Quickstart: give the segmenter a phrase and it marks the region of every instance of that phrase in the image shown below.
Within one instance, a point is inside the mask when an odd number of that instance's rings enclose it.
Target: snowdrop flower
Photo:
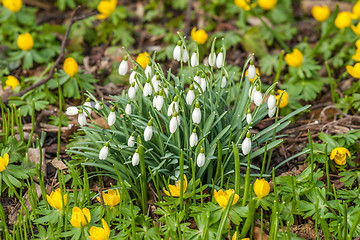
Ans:
[[[219,68],[223,67],[224,59],[223,59],[224,57],[223,50],[222,47],[216,59],[216,64],[217,68]]]
[[[273,109],[269,109],[268,111],[268,115],[270,118],[274,116],[277,110],[277,109],[275,106]]]
[[[108,122],[109,126],[111,126],[115,123],[116,119],[115,108],[114,106],[111,110],[111,111],[108,117]]]
[[[169,105],[167,114],[168,116],[172,116],[174,112],[173,110],[175,109],[175,112],[178,112],[179,111],[178,96],[175,96],[173,102]]]
[[[164,91],[167,97],[168,97],[169,93],[168,85],[166,84],[164,84]]]
[[[151,119],[148,123],[146,129],[145,127],[144,136],[144,140],[147,141],[151,140],[153,132],[152,129],[152,122]]]
[[[177,118],[177,114],[176,111],[173,115],[173,116],[170,121],[170,125],[169,127],[170,133],[173,133],[171,134],[175,133],[176,129],[177,131],[178,123]]]
[[[66,111],[66,115],[71,116],[77,115],[79,111],[77,107],[73,106],[69,107],[68,107]]]
[[[276,107],[276,99],[274,94],[274,90],[272,90],[267,102],[268,106],[268,109],[271,110]]]
[[[194,85],[195,89],[198,89],[198,85],[202,84],[201,83],[201,81],[200,72],[198,71],[195,76],[194,78],[194,82],[198,83]]]
[[[105,160],[107,158],[109,151],[109,147],[108,149],[109,142],[106,142],[103,148],[100,150],[99,155],[99,159],[101,160]]]
[[[257,105],[255,106],[260,106],[262,101],[262,95],[260,89],[259,85],[258,87],[257,85],[256,90],[254,94],[254,103]]]
[[[254,79],[256,75],[256,69],[254,65],[254,62],[252,61],[250,61],[250,65],[248,69],[248,75],[249,79]]]
[[[197,124],[199,124],[201,122],[201,118],[200,103],[198,102],[196,102],[194,112],[193,110],[192,117],[192,121]]]
[[[132,164],[133,166],[137,166],[138,165],[140,160],[139,156],[139,152],[138,154],[139,150],[137,148],[132,158]]]
[[[90,116],[92,111],[91,106],[91,104],[90,100],[91,102],[90,98],[88,98],[83,105],[83,106],[85,110],[85,112],[87,112]]]
[[[150,85],[150,80],[148,79],[145,84],[143,90],[143,95],[146,97],[152,94],[152,89],[153,91],[151,84]]]
[[[188,58],[188,54],[186,50],[187,49],[182,49],[182,61],[185,63],[187,63],[189,56]]]
[[[180,126],[180,123],[181,121],[179,113],[178,112],[176,118],[178,126]]]
[[[251,110],[249,108],[248,111],[246,118],[247,123],[250,124],[252,120]]]
[[[202,74],[201,79],[200,85],[203,92],[207,91],[206,90],[207,84],[206,79],[204,74]]]
[[[211,52],[208,59],[208,63],[210,66],[214,66],[217,67],[215,66],[216,60],[216,56],[215,52],[211,54]]]
[[[160,90],[158,95],[156,99],[155,108],[159,111],[161,111],[162,108],[164,103],[163,91],[161,90]]]
[[[101,102],[97,102],[95,105],[95,109],[99,111],[103,109],[103,103]]]
[[[153,107],[156,108],[157,99],[159,92],[157,92],[154,97],[153,100]]]
[[[129,147],[134,147],[135,145],[135,141],[134,132],[129,138],[127,144]]]
[[[242,143],[242,151],[244,155],[246,155],[250,153],[251,149],[251,144],[252,146],[251,139],[251,133],[248,131],[245,138]]]
[[[135,78],[137,74],[136,70],[135,72],[136,68],[136,66],[131,73],[129,78],[129,82],[131,86],[133,82],[136,82]]]
[[[135,87],[136,84],[135,83],[134,81],[128,91],[128,95],[130,99],[134,99],[136,95],[136,91],[137,91]]]
[[[78,123],[82,126],[86,124],[86,115],[84,114],[82,109],[81,109],[77,112],[79,113],[78,116]]]
[[[181,61],[181,41],[178,41],[178,42],[175,48],[174,49],[173,54],[173,58],[178,61]]]
[[[254,102],[254,96],[256,91],[256,87],[257,86],[253,85],[249,88],[249,96],[252,102],[253,100]]]
[[[190,147],[193,147],[197,145],[198,143],[198,137],[196,132],[196,128],[195,127],[191,135],[190,136],[190,141],[189,139],[190,145]]]
[[[156,73],[152,78],[151,82],[153,86],[155,92],[158,92],[160,89],[161,84],[160,79],[160,77],[158,73]]]
[[[125,75],[127,73],[128,69],[128,64],[127,59],[128,61],[128,56],[125,56],[121,63],[120,62],[118,73],[119,71],[119,75]]]
[[[152,74],[152,68],[151,67],[152,63],[150,62],[149,62],[145,69],[145,74],[146,78],[151,78]]]
[[[186,97],[186,102],[188,105],[192,105],[193,102],[195,98],[195,94],[193,89],[194,87],[192,83],[189,88],[189,90]]]
[[[130,115],[132,111],[132,109],[130,101],[129,101],[126,106],[125,109],[125,113],[128,115]]]
[[[203,147],[202,146],[199,154],[197,158],[197,163],[198,167],[200,167],[204,166],[205,162],[205,156],[204,152],[205,152]]]
[[[225,88],[227,83],[227,80],[225,76],[223,76],[221,82],[221,88]]]
[[[198,66],[199,63],[198,58],[197,50],[195,48],[194,52],[191,57],[191,61],[189,62],[191,62],[191,66],[194,67]]]

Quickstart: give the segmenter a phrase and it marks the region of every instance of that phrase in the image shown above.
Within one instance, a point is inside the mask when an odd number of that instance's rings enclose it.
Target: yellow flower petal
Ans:
[[[312,14],[315,19],[319,22],[321,22],[326,21],[329,17],[331,13],[329,8],[325,5],[321,6],[314,6],[312,9]]]
[[[67,58],[66,58],[63,65],[63,69],[67,75],[70,75],[68,76],[72,77],[76,74],[78,73],[78,65],[74,58],[70,57],[69,57]]]
[[[260,8],[262,8],[264,10],[270,10],[274,9],[277,3],[277,0],[258,0],[257,2]]]
[[[2,3],[4,7],[8,9],[12,12],[17,12],[21,9],[22,5],[22,0],[2,0]]]
[[[28,51],[32,49],[34,44],[34,41],[32,37],[29,33],[24,33],[26,34],[20,34],[17,39],[17,44],[20,49],[26,51]]]
[[[270,190],[270,186],[268,182],[264,179],[256,179],[255,183],[254,184],[254,191],[258,198],[260,198],[260,199],[265,197],[269,194]]]
[[[175,197],[179,197],[180,195],[180,180],[178,181],[176,181],[175,185],[168,185],[169,191],[166,191],[165,188],[163,190],[166,195]],[[188,183],[187,180],[186,176],[184,173],[183,192],[184,193],[185,193],[187,188]]]
[[[294,49],[292,53],[290,53],[286,54],[285,58],[284,58],[288,65],[294,67],[300,67],[302,65],[303,61],[303,56],[302,52],[297,49]]]
[[[196,30],[196,27],[194,27],[191,32],[191,38],[195,41],[200,45],[205,44],[208,38],[208,35],[205,30],[199,29],[200,30]]]
[[[150,55],[146,52],[142,53],[140,53],[137,58],[136,61],[144,70],[150,61],[150,57],[149,59]]]

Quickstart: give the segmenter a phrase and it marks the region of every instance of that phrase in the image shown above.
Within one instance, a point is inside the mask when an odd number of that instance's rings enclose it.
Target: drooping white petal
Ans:
[[[194,67],[198,66],[198,57],[196,52],[194,52],[191,57],[191,66]]]
[[[254,104],[255,102],[256,106],[260,106],[260,105],[262,101],[262,96],[261,92],[256,90],[254,96]]]
[[[182,51],[182,59],[184,63],[187,63],[189,56],[188,58],[188,54],[186,50],[184,48]]]
[[[72,107],[68,107],[66,111],[66,115],[71,116],[77,115],[78,113],[78,108],[74,106],[70,106]]]
[[[277,109],[275,106],[273,109],[269,109],[268,111],[268,115],[270,118],[274,116],[277,110]]]
[[[248,113],[246,117],[246,120],[248,124],[250,124],[252,120],[252,116],[251,113]]]
[[[152,74],[152,71],[151,66],[147,65],[145,69],[145,75],[147,78],[151,78]]]
[[[181,47],[179,45],[175,45],[177,46],[174,48],[173,54],[173,58],[178,61],[182,60],[181,59]]]
[[[254,79],[256,75],[256,69],[254,65],[250,65],[248,69],[248,76],[250,79]]]
[[[172,116],[173,114],[173,110],[174,108],[176,113],[177,112],[179,111],[179,106],[177,102],[174,101],[169,105],[167,114],[168,116]]]
[[[246,137],[245,138],[242,143],[242,153],[245,155],[249,154],[251,150],[251,144],[252,146],[251,139]]]
[[[186,97],[186,102],[188,105],[192,105],[193,102],[195,98],[195,94],[193,90],[189,90]]]
[[[157,99],[158,96],[156,96],[158,95],[154,96],[153,101],[153,107],[157,108],[156,107]]]
[[[143,89],[143,94],[145,97],[151,95],[152,93],[152,88],[150,83],[148,82],[146,82]]]
[[[208,63],[210,66],[214,66],[216,61],[216,54],[215,53],[211,54],[211,52],[208,59]]]
[[[135,152],[132,158],[132,164],[133,166],[137,166],[138,165],[140,160],[139,155],[139,153]]]
[[[189,143],[190,141],[190,147],[193,147],[197,145],[198,143],[198,138],[197,134],[193,132],[190,137]]]
[[[124,60],[122,60],[121,64],[120,62],[118,73],[119,71],[119,75],[125,75],[127,73],[128,69],[128,62]]]
[[[205,162],[205,154],[203,153],[199,153],[198,157],[197,158],[197,163],[198,167],[200,167],[204,166]]]
[[[130,75],[129,80],[130,86],[133,82],[137,82],[135,80],[135,77],[137,73],[134,71],[132,71]]]
[[[95,109],[99,111],[103,109],[103,104],[101,102],[97,102],[95,105]]]
[[[170,121],[170,125],[169,127],[170,133],[175,133],[176,130],[178,125],[176,117],[173,116]]]
[[[135,137],[131,135],[128,140],[127,146],[128,145],[130,147],[134,147],[135,145]]]
[[[200,108],[196,108],[193,110],[192,117],[192,121],[197,124],[199,124],[201,121],[201,113]]]
[[[270,95],[267,102],[268,104],[268,109],[270,110],[276,107],[276,99],[274,95]]]
[[[125,108],[125,113],[128,115],[130,115],[132,111],[132,109],[131,104],[128,103]]]
[[[131,86],[128,91],[128,95],[130,99],[134,99],[136,94],[136,90],[135,87],[133,87]]]
[[[105,160],[107,158],[109,151],[108,147],[106,146],[105,146],[100,150],[99,155],[99,159],[101,160]]]
[[[115,123],[116,119],[116,115],[115,112],[111,111],[108,117],[108,122],[109,126],[111,126]]]
[[[199,84],[200,86],[201,82],[201,77],[196,75],[194,78],[194,82],[195,82],[198,84],[194,84],[194,88],[197,89],[198,89],[198,85],[196,85]]]
[[[205,78],[201,78],[201,82],[200,85],[203,92],[207,91],[206,90],[207,84],[207,82]]]
[[[144,140],[147,141],[151,140],[153,131],[152,130],[152,126],[148,126],[145,128],[144,135]]]
[[[222,52],[220,52],[217,57],[216,61],[216,65],[218,69],[219,68],[223,67],[223,60],[224,56]]]
[[[158,97],[157,95],[156,104],[156,109],[159,111],[161,111],[162,108],[164,103],[164,99],[163,96],[159,95]]]
[[[155,93],[159,91],[160,89],[161,82],[159,80],[158,81],[156,76],[155,74],[152,78],[152,80],[151,80]]]
[[[78,123],[82,126],[86,124],[86,115],[85,114],[81,112],[80,114],[79,112],[78,119]]]
[[[91,106],[91,102],[87,101],[83,104],[83,106],[86,112],[90,115],[91,115],[92,110]]]
[[[225,76],[223,76],[221,82],[221,88],[225,88],[227,83],[227,80]]]

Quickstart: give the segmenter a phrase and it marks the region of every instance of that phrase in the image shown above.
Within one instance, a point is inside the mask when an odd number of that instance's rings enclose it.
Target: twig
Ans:
[[[93,12],[87,15],[82,16],[75,18],[76,13],[80,10],[81,6],[77,6],[75,10],[73,12],[71,16],[71,20],[68,27],[67,28],[64,38],[62,41],[61,46],[61,50],[60,54],[56,60],[55,61],[49,72],[47,77],[14,95],[12,96],[22,96],[28,92],[44,84],[52,78],[54,74],[56,67],[59,65],[63,58],[65,54],[65,50],[66,44],[72,25],[76,22],[91,16],[93,16],[97,14],[97,12]],[[9,98],[5,98],[3,101],[6,105],[8,102]]]

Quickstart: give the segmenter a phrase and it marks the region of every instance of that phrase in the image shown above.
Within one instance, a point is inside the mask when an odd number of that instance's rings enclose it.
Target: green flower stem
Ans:
[[[144,152],[142,143],[140,135],[139,134],[137,143],[139,150],[140,165],[141,173],[141,196],[142,194],[141,202],[142,206],[143,214],[147,214],[147,210],[148,204],[147,206],[148,198],[147,192],[148,194],[147,188],[146,167],[145,163]]]
[[[247,198],[249,193],[250,183],[250,154],[248,154],[247,157],[247,167],[245,179],[245,187],[243,199],[242,206],[245,206],[246,204]]]
[[[222,160],[222,145],[220,140],[218,137],[217,142],[217,147],[218,151],[217,160],[217,164],[214,180],[216,182],[219,176],[221,170]],[[236,171],[235,172],[236,174]]]
[[[311,135],[309,128],[308,131],[309,141],[310,149],[311,165],[311,181],[314,185],[315,184],[313,178],[314,166],[314,162],[313,147]]]
[[[14,129],[15,125],[14,127],[15,123],[14,124],[15,121],[15,117],[14,116],[15,112],[14,114],[14,109],[15,108],[11,107],[11,135],[13,138],[14,134]]]
[[[193,182],[192,187],[193,187],[192,194],[194,204],[196,204],[196,183],[195,185],[196,179],[195,164],[192,158],[191,157],[190,161],[192,173],[192,184]]]
[[[278,200],[277,189],[275,179],[276,181],[275,175],[275,171],[273,167],[272,175],[273,179],[274,195],[275,195],[274,204],[272,209],[272,213],[270,219],[270,228],[269,239],[271,240],[275,240],[276,238],[276,233],[279,225],[278,218],[279,213],[278,212]]]
[[[184,208],[183,207],[183,198],[184,190],[183,192],[184,186],[184,154],[183,149],[181,149],[179,166],[180,168],[180,194],[179,198],[180,204],[180,209]]]
[[[334,79],[332,78],[331,74],[331,70],[329,65],[327,61],[325,61],[325,63],[329,79],[330,88],[331,92],[332,100],[333,103],[337,103],[338,101],[338,96],[336,92],[336,83]]]
[[[31,116],[32,128],[30,134],[30,135],[26,149],[26,153],[27,152],[30,146],[32,138],[34,133],[35,125],[35,102],[36,101],[32,100],[32,112]]]
[[[244,224],[241,232],[239,240],[246,237],[249,230],[254,223],[255,205],[255,200],[253,199],[251,199],[248,204],[249,211],[248,216]]]
[[[234,153],[234,157],[235,171],[235,194],[240,194],[240,173],[241,175],[240,168],[240,161],[238,148],[236,146],[234,142],[232,142],[233,149]],[[246,201],[246,197],[244,197],[245,202]],[[245,184],[248,184],[248,182],[245,182]],[[249,156],[248,159],[249,161]],[[249,165],[248,167],[250,168]],[[246,185],[245,188],[246,190]]]
[[[329,174],[329,158],[327,156],[327,149],[328,145],[326,143],[325,148],[325,155],[327,159],[325,163],[326,167],[327,184],[327,191],[330,192],[331,192],[331,186]]]
[[[262,164],[261,171],[259,179],[262,179],[262,176],[265,169],[266,158],[267,152],[267,144],[268,144],[266,141],[265,146],[264,155]]]
[[[57,159],[60,160],[60,156],[59,158],[60,152],[61,135],[62,119],[62,103],[63,99],[62,95],[62,91],[60,83],[57,72],[55,73],[55,77],[57,81],[58,86],[59,102],[59,127],[57,139],[57,144],[58,142],[57,149]]]
[[[319,240],[318,227],[318,220],[319,222],[318,215],[318,210],[319,198],[316,198],[315,211],[315,228],[317,240]]]
[[[6,134],[3,135],[4,139],[4,142],[7,143],[7,136],[8,138],[7,129],[7,119],[5,113],[5,111],[4,111],[6,108],[3,102],[1,96],[0,99],[1,108],[2,118],[2,132]]]

